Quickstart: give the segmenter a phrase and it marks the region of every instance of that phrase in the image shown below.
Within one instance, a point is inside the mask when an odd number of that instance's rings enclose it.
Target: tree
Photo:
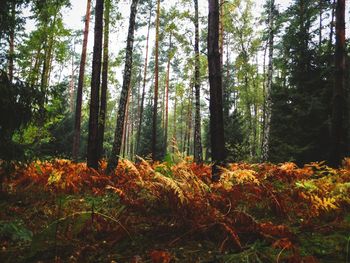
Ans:
[[[219,45],[219,5],[218,0],[209,0],[208,30],[208,59],[209,73],[210,95],[210,103],[209,107],[210,113],[211,152],[212,160],[214,163],[212,169],[212,180],[215,181],[219,180],[220,176],[219,171],[219,165],[224,163],[225,159],[225,146],[224,133],[223,116],[222,93],[222,81],[220,56]]]
[[[333,92],[332,108],[331,131],[331,149],[329,161],[330,164],[335,167],[339,166],[346,153],[346,139],[347,135],[345,127],[346,123],[345,79],[345,72],[346,68],[345,63],[345,0],[338,0],[336,8],[336,36],[335,59],[335,78]]]
[[[100,77],[101,69],[102,44],[103,28],[103,18],[104,0],[96,0],[95,15],[94,49],[93,52],[92,68],[91,85],[90,102],[89,125],[88,139],[87,160],[87,166],[96,169],[98,168],[99,155],[98,150],[98,130],[99,108]]]
[[[76,98],[75,122],[74,127],[73,149],[72,154],[73,161],[77,161],[78,157],[78,153],[80,144],[81,124],[82,97],[84,81],[85,69],[87,49],[88,35],[89,33],[90,13],[91,0],[87,0],[87,3],[85,19],[85,24],[83,41],[82,50],[80,64],[78,84]]]
[[[159,52],[159,32],[160,10],[160,0],[157,0],[157,5],[156,22],[156,26],[155,47],[155,67],[154,71],[155,77],[154,90],[153,111],[153,121],[152,142],[152,159],[156,161],[157,149],[156,147],[157,143],[157,129],[158,101],[159,69],[159,58],[158,60]]]
[[[267,79],[265,96],[264,107],[264,116],[262,146],[262,161],[266,161],[268,159],[269,139],[270,132],[271,112],[271,102],[272,104],[271,97],[272,82],[273,72],[273,56],[274,34],[274,22],[275,2],[274,0],[269,0],[268,29],[269,34],[268,37],[268,62]]]
[[[133,58],[132,59],[133,51],[134,34],[135,24],[135,19],[136,17],[138,0],[133,0],[131,6],[130,16],[129,21],[129,27],[128,31],[126,51],[124,72],[122,89],[118,109],[117,122],[115,130],[114,141],[111,154],[108,163],[107,170],[107,174],[111,174],[115,169],[117,167],[121,148],[122,138],[124,128],[125,114],[126,110],[129,91],[130,87]]]
[[[106,119],[107,99],[108,77],[108,66],[109,58],[108,60],[109,34],[110,7],[111,3],[110,0],[106,0],[105,4],[104,25],[104,33],[103,56],[102,75],[101,92],[101,96],[99,113],[98,130],[98,155],[100,160],[103,153],[103,147],[105,127]]]
[[[141,129],[143,118],[144,107],[145,93],[146,84],[147,76],[148,56],[149,44],[149,36],[151,23],[152,13],[152,6],[150,3],[149,8],[149,13],[147,27],[147,33],[146,40],[145,55],[144,66],[142,91],[140,107],[139,116],[139,120],[137,133],[136,146],[136,152],[139,153],[140,140],[141,134]]]
[[[195,30],[195,44],[194,48],[195,54],[195,76],[194,80],[195,92],[195,116],[194,139],[194,159],[196,163],[202,162],[203,158],[202,154],[201,131],[201,127],[200,104],[200,65],[199,42],[199,30],[198,7],[198,0],[194,0],[195,16],[194,20]]]
[[[333,82],[333,67],[330,59],[332,55],[328,48],[327,41],[320,51],[319,46],[314,44],[315,39],[311,29],[318,24],[318,13],[319,6],[317,1],[309,1],[301,0],[293,3],[284,13],[275,18],[276,25],[286,28],[279,42],[275,44],[276,55],[274,61],[274,69],[277,73],[274,79],[271,94],[272,103],[271,112],[271,120],[269,144],[269,160],[273,162],[293,161],[301,165],[308,162],[328,160],[330,150],[330,108],[331,86]]]

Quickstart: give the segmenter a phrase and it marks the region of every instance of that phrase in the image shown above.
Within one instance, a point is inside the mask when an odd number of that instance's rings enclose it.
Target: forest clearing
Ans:
[[[0,262],[26,262],[193,263],[283,263],[350,263],[350,71],[349,10],[346,0],[180,0],[0,0]]]

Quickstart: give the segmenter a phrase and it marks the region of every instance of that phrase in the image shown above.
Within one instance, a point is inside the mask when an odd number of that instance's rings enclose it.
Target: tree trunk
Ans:
[[[10,83],[11,82],[13,81],[14,69],[14,46],[15,32],[15,28],[16,2],[14,1],[12,1],[11,12],[11,17],[13,25],[11,26],[9,44],[9,56],[8,67],[9,75],[8,73],[9,79]]]
[[[99,154],[98,153],[98,130],[99,108],[99,96],[101,68],[102,45],[103,29],[103,18],[104,0],[96,0],[95,15],[95,21],[94,44],[92,66],[91,89],[90,105],[89,124],[88,138],[87,155],[87,165],[91,168],[98,169]]]
[[[333,0],[332,7],[331,20],[330,27],[329,44],[329,52],[331,52],[333,44],[334,27],[335,13],[336,0]]]
[[[107,173],[110,174],[114,171],[118,164],[121,146],[122,137],[123,133],[123,128],[125,117],[125,113],[127,105],[128,95],[130,87],[132,70],[132,65],[133,57],[132,59],[134,37],[135,21],[135,16],[136,18],[138,0],[133,0],[131,6],[130,16],[129,21],[129,27],[128,31],[126,52],[124,74],[123,79],[123,83],[118,110],[117,121],[114,138],[114,141],[110,158],[108,159]]]
[[[193,90],[193,86],[191,85],[190,89],[188,109],[188,121],[187,138],[187,155],[188,157],[191,153],[191,141],[192,123],[192,109],[193,105],[192,104]]]
[[[224,134],[223,115],[222,92],[222,81],[219,43],[219,5],[218,0],[209,0],[208,30],[208,59],[209,73],[210,95],[210,103],[209,107],[210,113],[210,128],[211,140],[212,160],[214,163],[212,169],[212,180],[215,181],[219,180],[220,176],[220,172],[218,166],[224,163],[225,159],[225,145]]]
[[[155,48],[155,79],[154,92],[153,113],[153,119],[152,140],[152,159],[156,161],[157,147],[157,120],[158,100],[158,91],[159,71],[159,61],[158,57],[159,53],[159,30],[160,10],[160,0],[158,0],[157,2],[157,6],[156,27]]]
[[[264,122],[262,144],[262,161],[268,161],[268,154],[270,134],[271,112],[272,103],[271,92],[272,87],[273,67],[273,55],[274,47],[273,49],[274,41],[274,13],[275,5],[274,0],[271,0],[270,4],[269,15],[269,28],[268,51],[268,64],[267,79],[265,99],[264,112]]]
[[[220,0],[220,6],[219,11],[220,9],[219,24],[219,40],[220,56],[220,60],[221,68],[223,68],[223,59],[224,35],[224,20],[223,22],[224,17],[224,13],[223,8],[224,0]]]
[[[98,125],[99,123],[98,132],[98,148],[99,160],[103,155],[103,149],[104,135],[106,118],[107,102],[108,77],[108,66],[109,60],[108,56],[109,56],[108,52],[109,44],[109,29],[110,11],[110,7],[111,3],[110,0],[105,0],[104,27],[104,32],[103,55],[102,73],[101,94],[101,98],[99,114],[99,118]]]
[[[322,40],[322,30],[323,24],[322,26],[323,12],[323,3],[322,5],[323,0],[319,0],[319,48],[321,48]]]
[[[173,143],[172,149],[172,153],[175,153],[175,149],[177,146],[176,132],[177,132],[176,118],[177,114],[176,115],[177,105],[177,87],[175,86],[174,103],[173,124],[173,132],[172,145]]]
[[[195,18],[194,22],[195,28],[195,45],[194,49],[195,53],[195,76],[194,80],[195,88],[195,117],[194,138],[194,160],[197,164],[203,162],[203,157],[201,139],[201,127],[200,104],[200,68],[199,45],[199,29],[198,6],[198,0],[194,0],[195,14]]]
[[[335,81],[333,90],[332,113],[332,119],[331,140],[332,138],[331,153],[329,163],[334,167],[339,166],[346,153],[346,137],[347,135],[345,127],[346,108],[345,95],[345,75],[346,71],[345,64],[345,0],[338,0],[336,8],[336,36],[335,59]]]
[[[87,49],[87,45],[89,30],[90,17],[90,13],[91,0],[87,0],[87,5],[85,19],[85,24],[83,41],[81,58],[80,63],[79,75],[76,99],[75,121],[74,128],[73,146],[72,155],[73,161],[77,161],[78,157],[78,153],[80,144],[81,124],[81,115],[82,101],[82,97],[84,81],[85,68]]]
[[[167,152],[168,140],[168,120],[169,96],[169,91],[170,73],[171,56],[172,40],[172,33],[170,33],[169,40],[169,50],[167,66],[166,84],[165,99],[165,115],[164,136],[165,152]]]
[[[144,66],[143,83],[141,99],[141,102],[139,114],[139,119],[137,135],[136,146],[136,151],[138,154],[139,150],[140,140],[141,134],[141,130],[143,118],[144,105],[145,95],[145,91],[147,75],[148,56],[149,42],[149,37],[151,21],[152,13],[152,9],[150,6],[150,11],[149,15],[148,24],[147,34],[146,41],[146,50]]]
[[[75,72],[74,65],[74,56],[72,53],[71,60],[71,76],[69,86],[69,101],[70,107],[69,109],[71,113],[74,111],[74,76]],[[73,53],[75,52],[74,43],[73,44]]]

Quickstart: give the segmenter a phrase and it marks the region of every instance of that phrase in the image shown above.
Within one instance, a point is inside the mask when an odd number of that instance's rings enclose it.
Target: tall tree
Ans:
[[[102,74],[101,93],[101,97],[99,113],[98,130],[98,154],[100,159],[103,153],[103,146],[105,127],[106,118],[107,100],[108,76],[108,68],[109,60],[108,56],[109,40],[110,6],[111,4],[110,0],[105,0],[104,26],[104,32],[103,55]]]
[[[80,144],[81,124],[82,97],[84,81],[85,69],[87,50],[87,46],[89,30],[91,2],[91,0],[87,0],[87,4],[85,18],[85,24],[83,40],[82,51],[81,55],[80,64],[78,83],[76,98],[76,102],[75,119],[74,128],[73,147],[72,156],[74,161],[77,161],[78,157],[78,153]]]
[[[346,68],[345,63],[345,0],[338,0],[336,8],[336,36],[335,59],[335,78],[333,91],[332,112],[332,119],[331,140],[332,140],[330,157],[329,161],[331,165],[335,167],[339,166],[346,153],[346,139],[347,135],[345,127],[346,108],[345,93],[345,72]]]
[[[196,163],[202,162],[203,158],[202,154],[201,131],[201,127],[200,104],[200,65],[199,42],[199,29],[198,0],[194,0],[195,18],[194,16],[195,34],[195,44],[194,48],[195,56],[195,74],[194,78],[195,94],[195,116],[194,139],[194,159]]]
[[[114,141],[111,154],[108,163],[106,173],[110,174],[114,171],[118,164],[119,157],[121,148],[122,138],[124,127],[125,115],[126,109],[131,80],[132,67],[133,57],[132,59],[133,51],[134,34],[135,24],[135,19],[136,17],[138,0],[133,0],[131,6],[130,16],[129,21],[129,27],[128,31],[126,51],[125,62],[124,74],[123,79],[123,83],[118,110],[117,121],[114,138]]]
[[[165,117],[164,132],[165,130],[164,137],[164,141],[165,147],[164,145],[165,152],[167,151],[168,135],[168,118],[169,100],[169,91],[170,73],[171,57],[172,57],[171,53],[172,43],[172,32],[170,32],[169,39],[169,45],[168,58],[167,65],[166,82],[165,89],[166,87],[165,94]]]
[[[219,4],[218,0],[208,0],[209,4],[208,25],[208,59],[209,73],[210,95],[210,102],[209,106],[210,114],[210,123],[211,145],[211,152],[212,160],[214,163],[212,169],[212,180],[215,181],[220,180],[219,165],[224,163],[225,159],[225,147],[224,132],[223,115],[222,92],[222,82],[221,67],[219,43]]]
[[[158,102],[159,70],[159,35],[160,13],[160,0],[157,0],[157,5],[156,22],[156,26],[155,47],[155,77],[154,90],[153,111],[153,123],[152,128],[153,126],[152,135],[152,159],[154,160],[156,159],[157,149],[156,144],[157,146],[157,124],[158,106]]]
[[[14,49],[15,31],[15,26],[12,26],[10,29],[10,39],[9,43],[10,47],[9,52],[9,59],[8,63],[9,81],[11,82],[13,81],[14,65]],[[11,19],[13,24],[15,24],[16,16],[16,1],[12,1],[11,6]]]
[[[147,76],[148,57],[149,43],[149,36],[151,23],[152,11],[152,5],[150,5],[149,9],[149,13],[147,31],[145,53],[144,70],[143,75],[143,79],[142,92],[141,99],[139,115],[139,119],[137,135],[136,144],[136,151],[138,154],[139,150],[141,133],[141,129],[142,125],[144,108],[145,92]]]
[[[92,68],[91,85],[90,102],[89,125],[88,137],[87,158],[87,163],[88,167],[96,169],[98,168],[99,155],[98,150],[98,130],[99,108],[99,98],[101,67],[102,48],[103,26],[103,18],[104,0],[96,0],[95,15],[94,47],[93,52]]]
[[[274,0],[270,0],[269,4],[268,27],[268,62],[267,79],[265,95],[264,116],[263,130],[262,147],[262,160],[265,161],[268,159],[269,137],[270,133],[271,111],[271,103],[272,105],[271,96],[272,83],[273,71],[273,56],[274,34],[274,16],[275,2]]]

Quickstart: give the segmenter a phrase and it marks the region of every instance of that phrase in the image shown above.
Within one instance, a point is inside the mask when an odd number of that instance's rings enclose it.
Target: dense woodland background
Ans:
[[[0,0],[0,262],[150,262],[154,263],[187,262],[217,263],[264,262],[308,263],[350,262],[350,157],[349,57],[350,45],[346,28],[349,10],[345,0],[299,0],[289,1],[267,0],[261,9],[253,0],[166,1],[154,0],[70,0]],[[83,2],[87,6],[79,30],[73,30],[66,15],[68,8]]]
[[[303,0],[291,1],[285,9],[275,0],[266,1],[261,14],[257,14],[256,4],[250,0],[209,1],[209,7],[201,2],[185,0],[170,4],[165,1],[130,1],[131,11],[119,8],[126,3],[115,0],[87,0],[86,14],[81,23],[81,30],[72,30],[65,22],[63,11],[72,4],[69,0],[11,1],[0,3],[0,59],[1,75],[0,160],[18,160],[49,159],[55,157],[69,158],[78,161],[86,160],[90,167],[97,168],[100,158],[109,159],[109,170],[114,170],[118,156],[132,160],[137,156],[159,160],[172,158],[172,154],[178,151],[183,155],[194,156],[195,162],[210,161],[217,163],[245,161],[252,162],[268,161],[273,162],[294,161],[298,164],[314,161],[327,160],[330,165],[337,166],[349,152],[349,42],[345,35],[345,1],[326,0],[310,1]],[[111,45],[110,32],[118,35],[118,45]],[[35,25],[32,31],[24,30],[29,22]],[[93,35],[93,43],[88,43],[88,34]],[[128,39],[125,45],[126,30],[128,26]]]

